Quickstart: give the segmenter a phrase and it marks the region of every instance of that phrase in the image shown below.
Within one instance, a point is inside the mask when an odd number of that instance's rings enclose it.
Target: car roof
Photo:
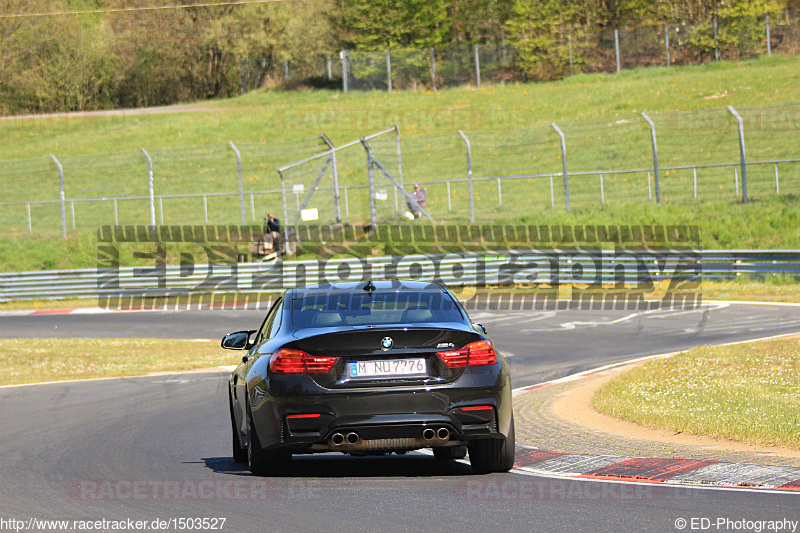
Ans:
[[[380,293],[393,292],[438,293],[446,293],[447,291],[441,284],[406,280],[386,280],[384,281],[367,281],[309,285],[287,291],[287,297],[294,299],[300,297],[341,294],[362,294],[366,292]],[[365,290],[368,283],[372,284],[374,290]]]

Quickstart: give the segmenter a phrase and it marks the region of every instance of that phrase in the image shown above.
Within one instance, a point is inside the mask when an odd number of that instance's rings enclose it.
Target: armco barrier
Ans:
[[[174,266],[129,267],[29,272],[0,273],[0,301],[32,299],[97,298],[115,296],[145,297],[217,293],[256,293],[279,292],[288,288],[315,283],[394,279],[408,279],[440,282],[452,287],[493,285],[512,286],[519,284],[569,284],[645,286],[657,281],[670,280],[677,286],[701,287],[698,282],[711,279],[729,279],[741,275],[766,276],[781,274],[800,277],[800,250],[713,250],[709,251],[681,250],[553,250],[423,255],[253,263],[235,263]]]

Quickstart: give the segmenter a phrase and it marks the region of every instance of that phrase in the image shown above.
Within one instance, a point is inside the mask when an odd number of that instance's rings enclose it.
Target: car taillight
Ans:
[[[453,350],[436,353],[445,365],[452,368],[455,367],[478,366],[492,365],[497,362],[497,356],[491,344],[488,341],[483,340],[470,343],[466,345],[459,350]]]
[[[284,348],[275,351],[269,364],[274,374],[301,374],[305,373],[309,374],[326,373],[330,371],[336,363],[338,359],[337,357],[320,357],[311,355],[301,350]]]
[[[494,408],[490,405],[479,405],[475,406],[467,406],[459,408],[463,411],[468,411],[472,412],[481,411],[492,411],[493,409]]]

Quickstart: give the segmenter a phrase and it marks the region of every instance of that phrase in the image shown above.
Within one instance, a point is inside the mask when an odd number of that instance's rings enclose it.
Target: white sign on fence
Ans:
[[[375,199],[378,200],[388,200],[388,191],[386,190],[376,190],[375,193]]]
[[[319,220],[318,208],[310,208],[308,209],[301,210],[301,220],[305,222],[310,221]]]
[[[302,194],[304,191],[304,185],[301,183],[297,184],[293,184],[293,187],[292,192],[296,194]]]

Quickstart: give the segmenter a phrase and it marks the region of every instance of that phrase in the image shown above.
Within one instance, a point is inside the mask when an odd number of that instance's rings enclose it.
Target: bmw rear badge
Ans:
[[[393,340],[392,338],[387,336],[382,339],[381,344],[383,350],[385,351],[390,349],[393,345]]]

